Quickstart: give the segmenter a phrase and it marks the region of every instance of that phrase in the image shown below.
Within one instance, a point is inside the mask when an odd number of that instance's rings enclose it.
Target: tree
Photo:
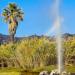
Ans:
[[[19,9],[15,3],[9,3],[9,5],[4,9],[2,15],[4,16],[4,20],[7,24],[8,23],[9,32],[10,36],[10,39],[13,43],[14,39],[14,35],[15,36],[18,25],[19,21],[23,21],[23,13],[20,8]]]

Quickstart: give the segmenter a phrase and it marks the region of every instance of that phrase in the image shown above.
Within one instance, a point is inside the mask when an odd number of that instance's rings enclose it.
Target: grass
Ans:
[[[5,69],[0,69],[0,75],[21,75],[21,72],[24,70],[19,69],[11,68],[13,69],[7,68],[3,68]],[[56,68],[56,66],[52,65],[50,66],[40,67],[39,69],[39,67],[35,69],[31,70],[27,70],[27,72],[38,72],[46,70],[46,71],[51,72],[51,70],[57,69]],[[75,66],[65,66],[66,68],[64,69],[68,72],[75,73]],[[25,71],[26,71],[26,70],[25,69]]]
[[[12,68],[13,69],[9,68],[2,68],[4,69],[0,69],[0,75],[21,75],[20,72],[21,70],[20,69]]]
[[[66,71],[68,72],[75,73],[75,65],[73,66],[66,66]]]
[[[0,72],[13,72],[11,71],[15,72],[19,72],[23,70],[19,68],[18,69],[14,68],[13,68],[0,68]]]
[[[0,75],[20,75],[20,72],[0,72]]]
[[[56,69],[56,66],[52,65],[51,66],[47,66],[38,68],[33,70],[33,72],[39,72],[45,70],[49,72],[50,72],[55,69]],[[75,73],[75,66],[65,66],[65,70],[68,72]]]
[[[53,65],[49,66],[47,66],[38,68],[31,70],[34,72],[39,72],[45,70],[49,72],[50,72],[54,69],[55,69],[57,68]]]

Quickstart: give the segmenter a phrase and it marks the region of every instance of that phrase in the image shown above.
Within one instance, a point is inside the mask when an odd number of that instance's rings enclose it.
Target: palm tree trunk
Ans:
[[[14,35],[10,35],[10,42],[14,42]]]

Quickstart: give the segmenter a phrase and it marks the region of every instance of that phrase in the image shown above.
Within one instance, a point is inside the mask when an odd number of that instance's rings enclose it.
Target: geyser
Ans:
[[[62,43],[62,39],[61,26],[61,20],[62,18],[60,16],[60,12],[59,14],[60,10],[60,0],[54,0],[54,4],[52,10],[54,11],[52,13],[54,14],[52,14],[54,18],[53,27],[45,34],[48,35],[53,32],[57,33],[56,34],[56,43],[57,57],[57,68],[58,66],[57,71],[60,75],[62,73],[64,68],[63,61],[63,52]]]
[[[61,26],[61,19],[60,21],[61,17],[60,19],[59,8],[59,0],[55,0],[55,19],[56,31],[56,45],[57,49],[56,47],[57,51],[57,59],[58,69],[58,73],[60,73],[60,75],[63,71],[63,65],[64,67],[63,62],[63,54],[62,43],[62,39]]]

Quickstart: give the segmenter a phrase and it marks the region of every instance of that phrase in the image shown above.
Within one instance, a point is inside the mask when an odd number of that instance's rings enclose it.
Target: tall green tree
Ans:
[[[7,7],[4,9],[2,15],[4,16],[4,20],[7,24],[8,22],[8,27],[10,36],[10,40],[13,42],[14,41],[14,37],[16,33],[17,28],[20,21],[23,21],[23,13],[21,9],[19,8],[18,7],[15,3],[9,3]]]

